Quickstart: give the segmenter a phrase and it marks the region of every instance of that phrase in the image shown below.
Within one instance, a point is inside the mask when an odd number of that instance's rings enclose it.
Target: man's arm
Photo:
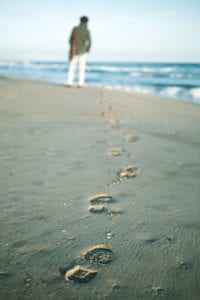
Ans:
[[[86,44],[86,51],[89,52],[91,48],[91,35],[88,29],[87,39]]]
[[[74,45],[73,44],[75,41],[75,32],[76,28],[74,27],[71,33],[69,40],[70,45]]]

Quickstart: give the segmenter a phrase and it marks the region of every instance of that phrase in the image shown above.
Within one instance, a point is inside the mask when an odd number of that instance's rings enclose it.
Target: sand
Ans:
[[[68,300],[119,299],[141,300],[162,299],[199,300],[200,290],[200,197],[200,106],[173,100],[123,93],[90,87],[80,89],[20,79],[0,77],[0,199],[1,211],[0,226],[1,230],[0,299],[64,299]],[[100,263],[94,260],[85,260],[84,250],[102,244],[113,252],[109,263]],[[103,203],[106,209],[99,213],[92,213],[87,209],[92,204],[88,199],[99,194],[110,194],[113,200]],[[96,276],[88,276],[82,283],[64,279],[76,267],[94,271]],[[120,181],[120,174],[126,167],[135,165],[141,171],[133,177],[126,176]],[[109,150],[116,148],[124,149],[118,155],[110,155]],[[105,254],[98,251],[97,256],[105,258]]]

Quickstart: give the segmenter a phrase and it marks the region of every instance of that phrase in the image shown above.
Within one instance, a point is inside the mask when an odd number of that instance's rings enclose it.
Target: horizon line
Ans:
[[[148,63],[155,63],[177,64],[200,64],[200,60],[188,60],[186,61],[180,60],[174,61],[176,60],[143,60],[145,61],[139,60],[108,60],[98,59],[96,60],[92,59],[91,61],[89,58],[87,63]],[[21,59],[22,58],[17,59],[5,58],[0,58],[0,63],[1,61],[22,62],[64,62],[68,63],[68,61],[63,59],[40,59],[25,59],[27,58]]]

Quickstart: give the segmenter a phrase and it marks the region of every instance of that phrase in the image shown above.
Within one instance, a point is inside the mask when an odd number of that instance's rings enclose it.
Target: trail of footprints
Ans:
[[[105,265],[113,261],[113,251],[105,244],[99,244],[92,246],[85,250],[83,252],[78,258],[75,258],[73,262],[69,266],[59,268],[60,272],[64,277],[65,281],[72,281],[78,283],[86,283],[90,281],[95,277],[98,272],[97,268],[99,264]],[[105,193],[90,196],[88,199],[89,204],[88,209],[89,213],[98,214],[105,213],[109,216],[118,215],[124,212],[119,208],[110,208],[112,203],[115,201],[112,195]],[[128,178],[132,178],[138,175],[141,171],[141,169],[134,165],[129,165],[117,173],[117,183],[121,183]],[[112,112],[112,107],[107,105],[106,107],[106,111],[99,112],[96,114],[100,117],[104,117],[108,118],[109,124],[109,128],[116,131],[120,129],[119,122],[114,116]],[[119,147],[115,147],[110,149],[108,153],[111,156],[119,156],[123,151],[123,149]],[[131,134],[127,134],[124,138],[124,142],[134,142],[137,138]],[[105,104],[106,100],[105,96],[101,93],[101,99],[99,100],[99,104]],[[92,265],[95,265],[95,270]]]

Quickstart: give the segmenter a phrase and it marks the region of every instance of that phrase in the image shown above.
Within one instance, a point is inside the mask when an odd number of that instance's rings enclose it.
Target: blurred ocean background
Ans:
[[[104,87],[109,89],[113,89],[133,93],[137,93],[149,95],[154,95],[182,100],[200,104],[200,63],[149,63],[115,62],[88,62],[86,72],[86,84],[92,86]],[[68,62],[60,61],[16,61],[0,60],[0,75],[4,75],[38,80],[62,84],[66,84],[68,69]]]

